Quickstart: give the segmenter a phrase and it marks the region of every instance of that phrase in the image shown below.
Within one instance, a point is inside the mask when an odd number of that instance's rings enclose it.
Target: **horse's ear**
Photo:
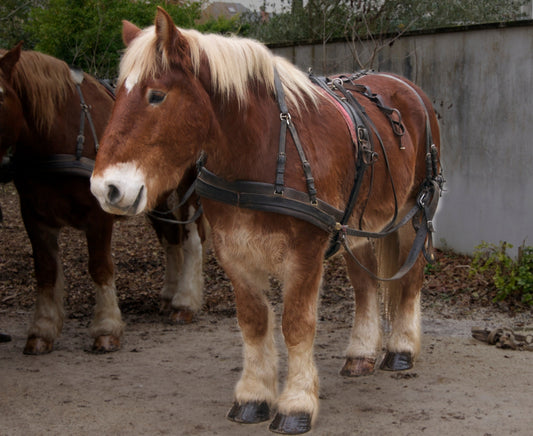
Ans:
[[[125,45],[128,46],[131,42],[134,39],[138,36],[141,31],[142,30],[132,23],[126,20],[123,20],[122,23],[123,23],[122,38]]]
[[[20,58],[23,42],[21,41],[13,48],[10,51],[6,52],[4,56],[0,58],[0,70],[2,70],[6,78],[10,79],[14,67]]]
[[[158,6],[155,21],[155,32],[158,39],[159,47],[160,49],[168,54],[174,52],[176,48],[181,48],[176,46],[176,42],[181,40],[180,36],[181,36],[171,17],[165,10]]]

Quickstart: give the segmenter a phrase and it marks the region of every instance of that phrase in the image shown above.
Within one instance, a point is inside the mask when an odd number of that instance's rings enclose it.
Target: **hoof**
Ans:
[[[265,402],[251,402],[240,404],[235,402],[233,406],[227,415],[227,418],[232,421],[239,423],[252,424],[266,421],[270,419],[270,406]]]
[[[50,353],[53,349],[53,341],[43,339],[43,338],[35,336],[30,336],[27,340],[23,353],[27,355],[41,355]]]
[[[0,333],[0,343],[5,342],[10,342],[11,340],[11,336],[7,334],[3,333]]]
[[[311,430],[311,418],[310,414],[302,412],[297,414],[287,415],[277,413],[269,428],[272,432],[282,434],[287,434],[291,435],[296,434],[302,434],[307,432]]]
[[[361,357],[355,358],[348,357],[340,373],[340,375],[348,377],[354,377],[365,376],[370,375],[374,373],[376,360],[372,358],[365,357]]]
[[[180,325],[192,323],[194,316],[194,312],[187,308],[181,307],[183,308],[176,308],[171,311],[170,315],[170,319],[171,323]]]
[[[390,371],[399,371],[411,369],[413,366],[413,358],[411,353],[407,352],[387,352],[382,362],[381,361],[380,369]]]
[[[102,354],[117,351],[119,350],[121,346],[120,342],[120,338],[113,335],[102,335],[95,338],[93,345],[90,351],[96,354]]]

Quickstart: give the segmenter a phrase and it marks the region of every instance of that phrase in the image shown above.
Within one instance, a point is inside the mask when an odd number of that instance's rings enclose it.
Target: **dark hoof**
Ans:
[[[287,434],[291,435],[296,434],[302,434],[307,432],[311,430],[311,418],[310,414],[302,412],[303,413],[299,413],[291,415],[286,415],[278,413],[276,415],[269,427],[269,429],[273,432],[281,434]]]
[[[0,343],[5,342],[10,342],[11,340],[11,336],[7,334],[3,333],[0,333]]]
[[[96,354],[102,354],[117,351],[121,348],[120,338],[113,335],[103,335],[96,338],[95,339],[92,347],[90,351]]]
[[[401,353],[393,352],[387,352],[382,362],[381,361],[380,369],[390,371],[397,371],[408,370],[413,367],[413,358],[410,352],[399,352]]]
[[[187,308],[176,308],[171,311],[170,316],[170,322],[173,324],[177,324],[181,325],[193,323],[194,312]]]
[[[354,377],[365,376],[373,374],[374,372],[376,360],[372,358],[364,357],[354,358],[348,357],[340,373],[343,376],[350,377]]]
[[[270,406],[265,402],[251,402],[240,404],[235,402],[233,406],[227,415],[227,418],[232,421],[239,423],[252,424],[266,421],[270,419]]]
[[[27,355],[41,355],[50,353],[53,349],[53,341],[46,340],[42,338],[34,336],[30,336],[27,340],[23,353]]]

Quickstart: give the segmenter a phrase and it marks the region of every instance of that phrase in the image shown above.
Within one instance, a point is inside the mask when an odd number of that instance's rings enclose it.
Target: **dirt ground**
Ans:
[[[67,230],[62,233],[61,247],[67,285],[65,326],[52,354],[35,357],[22,354],[34,299],[34,280],[30,247],[19,216],[17,198],[12,185],[0,185],[0,201],[5,221],[0,226],[0,331],[11,334],[12,342],[0,343],[0,435],[233,435],[268,434],[268,424],[238,425],[224,418],[232,403],[232,391],[242,368],[242,349],[230,284],[211,255],[206,266],[205,305],[193,324],[174,326],[158,314],[158,294],[163,278],[162,254],[154,234],[141,217],[118,222],[114,239],[114,255],[120,304],[127,324],[121,351],[98,356],[87,352],[91,344],[88,332],[94,298],[86,269],[87,261],[84,240],[79,232]],[[533,353],[496,348],[471,338],[471,327],[508,327],[521,332],[533,332],[532,311],[512,305],[491,303],[492,292],[481,279],[468,279],[468,257],[439,253],[439,261],[429,271],[423,291],[423,350],[413,370],[397,373],[378,371],[372,376],[354,379],[340,377],[353,316],[353,299],[339,261],[328,262],[321,299],[315,354],[320,376],[320,414],[311,435],[530,435],[533,424]],[[274,282],[270,295],[279,317],[281,293]],[[286,366],[286,356],[279,332],[281,377]]]

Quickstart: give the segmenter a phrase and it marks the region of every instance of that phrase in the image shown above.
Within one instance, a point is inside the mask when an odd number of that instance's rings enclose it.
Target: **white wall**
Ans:
[[[483,241],[496,243],[506,241],[517,246],[524,241],[533,247],[533,52],[533,21],[526,25],[486,28],[404,37],[379,54],[379,70],[396,72],[409,78],[422,87],[433,101],[440,118],[442,145],[442,157],[447,183],[436,220],[436,242],[462,253],[472,253],[475,247]],[[324,64],[328,73],[358,70],[345,43],[327,45],[325,63],[321,45],[280,48],[273,50],[291,60],[305,70],[310,66],[322,73]]]

